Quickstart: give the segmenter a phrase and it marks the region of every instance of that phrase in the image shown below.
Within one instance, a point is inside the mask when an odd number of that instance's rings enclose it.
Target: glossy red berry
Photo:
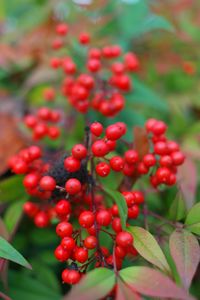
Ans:
[[[90,35],[86,32],[84,32],[80,34],[79,38],[79,42],[84,45],[88,44],[90,41]]]
[[[68,27],[67,24],[63,23],[61,23],[57,25],[56,30],[56,31],[59,35],[64,36],[66,35],[68,31]]]
[[[183,163],[185,159],[185,157],[183,153],[179,151],[178,151],[171,153],[171,157],[174,165],[178,166],[179,165],[183,164]]]
[[[78,262],[83,263],[87,261],[88,259],[88,250],[82,247],[80,247],[76,249],[75,252],[75,258]]]
[[[33,218],[37,213],[39,209],[37,204],[29,201],[28,201],[23,205],[23,209],[26,214],[31,218]]]
[[[41,211],[37,213],[34,218],[34,222],[37,227],[42,228],[47,227],[49,224],[49,218],[46,212],[42,211]]]
[[[57,235],[61,237],[62,238],[69,236],[71,236],[73,231],[73,227],[72,227],[71,223],[64,221],[62,222],[60,222],[56,227],[56,231]]]
[[[38,184],[39,180],[39,176],[37,174],[33,173],[30,173],[28,174],[24,177],[23,184],[25,187],[26,188],[30,189],[35,188]]]
[[[62,261],[62,262],[68,260],[70,256],[70,253],[60,245],[55,249],[54,254],[57,260]]]
[[[138,162],[139,160],[139,156],[137,151],[135,150],[129,150],[125,152],[125,161],[129,164],[133,164]]]
[[[69,172],[75,172],[79,170],[81,166],[81,164],[79,160],[71,156],[67,157],[64,161],[64,165],[65,169]]]
[[[81,213],[79,217],[79,223],[82,227],[86,228],[90,228],[94,223],[95,219],[94,214],[90,211],[85,211]]]
[[[111,220],[111,213],[109,211],[105,210],[102,210],[98,212],[96,216],[96,220],[99,225],[104,226],[108,226],[110,224]]]
[[[123,158],[122,158],[119,156],[115,156],[111,158],[110,161],[110,165],[113,170],[117,172],[121,171],[122,170],[124,166],[124,162]]]
[[[108,176],[110,172],[110,168],[109,164],[108,164],[104,162],[101,162],[97,164],[96,167],[96,172],[99,176],[104,177]]]
[[[68,180],[67,181],[65,184],[65,188],[67,192],[71,195],[74,195],[80,192],[81,190],[81,184],[79,180],[75,178],[72,178]]]
[[[66,215],[70,213],[71,211],[71,206],[69,202],[70,201],[68,201],[64,199],[60,200],[59,200],[56,205],[55,208],[55,210],[57,214],[63,216],[61,215]]]
[[[92,249],[96,248],[97,244],[97,239],[96,237],[91,235],[91,236],[86,237],[84,241],[84,246],[88,249]]]
[[[76,144],[72,149],[72,156],[77,159],[81,160],[85,158],[87,155],[87,150],[85,146],[81,144]]]
[[[39,184],[42,190],[47,191],[52,191],[54,190],[56,186],[56,182],[54,178],[50,176],[43,176],[40,180]]]
[[[103,128],[102,124],[98,122],[95,122],[91,124],[90,129],[90,130],[92,133],[93,134],[98,137],[102,134],[103,130]]]
[[[79,272],[75,270],[73,270],[65,269],[62,273],[62,278],[63,282],[67,283],[68,284],[75,284],[79,282],[81,278],[81,276]]]
[[[94,156],[98,157],[102,157],[106,155],[108,152],[109,151],[108,148],[107,144],[103,140],[99,140],[95,142],[94,142],[92,146],[92,151]]]
[[[120,218],[119,217],[115,217],[112,222],[112,227],[115,232],[117,232],[117,233],[122,231],[122,227]]]
[[[149,168],[155,165],[156,163],[156,159],[154,155],[149,153],[150,154],[146,154],[143,158],[143,161],[146,167]]]
[[[74,239],[71,237],[64,237],[61,242],[61,246],[66,250],[70,252],[71,251],[75,248],[76,244]]]
[[[122,231],[118,233],[116,237],[116,242],[118,246],[124,247],[128,247],[132,245],[133,243],[133,237],[129,232],[125,231]]]

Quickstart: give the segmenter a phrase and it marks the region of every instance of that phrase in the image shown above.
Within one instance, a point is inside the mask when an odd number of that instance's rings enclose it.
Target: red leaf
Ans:
[[[185,201],[187,206],[187,208],[191,208],[193,206],[195,198],[197,185],[197,172],[196,165],[188,156],[183,165],[178,168],[178,179],[181,190],[184,196]]]
[[[187,289],[190,287],[192,279],[198,266],[200,259],[200,248],[197,240],[193,234],[185,230],[180,231],[176,230],[172,234],[170,238],[170,251],[176,266],[177,270],[182,281],[184,287]]]
[[[193,297],[189,296],[187,292],[183,289],[175,284],[171,279],[162,273],[156,270],[146,267],[134,266],[136,267],[131,267],[124,269],[119,272],[124,282],[128,284],[131,288],[141,294],[152,297],[163,297],[176,299],[189,300],[194,299]]]
[[[138,151],[140,159],[142,159],[144,155],[148,153],[149,151],[149,144],[147,134],[145,129],[138,126],[135,126],[133,130],[134,132],[134,148]]]
[[[119,279],[117,285],[117,287],[116,300],[142,300],[142,299],[139,294],[138,294],[135,292],[129,287]]]

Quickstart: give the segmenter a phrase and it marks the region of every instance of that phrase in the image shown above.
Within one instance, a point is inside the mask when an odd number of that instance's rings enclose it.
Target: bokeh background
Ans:
[[[200,193],[198,176],[200,152],[200,58],[199,50],[200,44],[200,2],[196,0],[109,0],[73,0],[1,0],[0,9],[0,120],[0,173],[1,177],[0,190],[0,212],[8,230],[12,235],[13,245],[27,257],[34,268],[32,272],[12,265],[9,274],[10,296],[14,295],[14,299],[53,300],[60,299],[60,295],[65,292],[59,278],[61,270],[53,255],[53,250],[57,242],[54,230],[46,229],[39,231],[33,227],[27,219],[22,216],[22,206],[25,199],[24,191],[20,188],[20,181],[12,176],[7,166],[8,159],[20,149],[29,143],[29,136],[19,121],[32,109],[43,105],[42,92],[50,84],[56,86],[60,79],[49,69],[49,58],[52,54],[51,45],[55,30],[55,24],[60,21],[66,21],[70,27],[70,43],[69,47],[80,67],[83,50],[74,39],[81,31],[90,31],[92,38],[92,43],[97,46],[113,43],[119,43],[124,50],[133,51],[137,54],[141,62],[141,68],[139,74],[133,78],[134,93],[127,95],[126,109],[116,118],[125,119],[130,129],[125,138],[132,140],[132,126],[137,125],[143,125],[147,118],[155,117],[164,120],[169,126],[169,136],[177,140],[187,156],[186,162],[182,168],[181,174],[182,178],[180,187],[189,207],[198,199]],[[74,117],[72,108],[68,107],[65,100],[64,107],[71,122],[69,126],[70,137],[67,138],[66,145],[69,149],[82,135],[83,117]],[[155,199],[155,207],[164,211],[175,191],[165,192],[165,203],[160,204],[162,199]],[[7,266],[3,266],[0,274],[7,285]],[[195,284],[193,288],[196,295],[200,295],[200,288]],[[64,104],[61,94],[57,101],[60,107]],[[49,145],[54,148],[59,147],[60,140]],[[0,233],[5,235],[4,228],[0,226]],[[94,114],[90,117],[95,119],[100,117]]]

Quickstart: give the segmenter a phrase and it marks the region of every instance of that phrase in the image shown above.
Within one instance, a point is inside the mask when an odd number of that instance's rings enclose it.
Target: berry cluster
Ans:
[[[24,121],[25,125],[30,129],[31,129],[33,134],[32,135],[33,140],[38,140],[43,138],[47,136],[52,139],[57,139],[60,135],[60,130],[58,126],[52,125],[52,123],[54,124],[59,122],[61,118],[61,114],[59,111],[51,109],[47,107],[42,107],[37,110],[36,114],[29,114],[25,116]],[[50,90],[45,90],[49,92],[47,93],[46,91],[46,98],[50,99],[51,98],[50,94]]]
[[[126,125],[122,122],[115,123],[104,129],[102,124],[98,122],[92,123],[86,131],[86,144],[76,144],[71,150],[71,155],[65,155],[57,165],[52,165],[43,161],[41,157],[42,153],[39,147],[33,146],[23,150],[9,161],[13,172],[20,174],[26,174],[24,178],[23,183],[29,195],[42,199],[39,203],[28,201],[24,206],[24,211],[29,217],[34,218],[34,222],[37,227],[44,227],[49,225],[52,218],[56,218],[58,223],[56,229],[57,235],[62,239],[55,251],[55,256],[60,262],[73,261],[62,273],[63,281],[70,284],[77,283],[90,264],[95,263],[96,267],[100,266],[121,268],[123,260],[126,256],[138,255],[133,246],[133,236],[127,231],[123,230],[118,207],[115,203],[109,208],[106,204],[106,193],[97,176],[104,177],[109,176],[110,172],[122,172],[123,176],[137,179],[151,171],[150,180],[154,187],[163,184],[171,185],[175,184],[177,167],[183,163],[184,155],[180,152],[178,144],[173,141],[168,141],[164,135],[167,128],[166,124],[161,121],[151,119],[146,122],[146,131],[149,138],[149,147],[150,151],[141,158],[137,150],[133,148],[125,151],[123,156],[111,155],[121,137],[126,133]],[[121,192],[128,208],[127,221],[137,218],[140,211],[139,207],[144,201],[144,196],[142,192],[137,190],[123,190]],[[103,232],[113,240],[113,247],[112,252],[99,243],[99,235]],[[78,218],[79,226],[69,221]]]
[[[22,150],[8,161],[10,168],[16,174],[24,174],[23,184],[30,198],[24,205],[24,211],[34,222],[36,226],[42,228],[56,222],[56,233],[60,238],[60,242],[55,251],[55,256],[58,261],[67,263],[67,267],[62,273],[62,281],[69,284],[76,284],[87,271],[89,266],[98,267],[103,266],[107,268],[121,269],[124,258],[131,259],[138,254],[134,246],[134,238],[127,227],[133,219],[137,219],[140,213],[140,207],[145,201],[143,193],[133,188],[133,184],[143,176],[147,177],[154,188],[158,188],[162,184],[170,186],[175,185],[177,169],[184,161],[184,155],[175,141],[168,140],[166,136],[167,125],[163,122],[155,119],[149,119],[145,124],[146,136],[148,143],[147,152],[142,154],[134,143],[128,144],[122,138],[128,130],[123,122],[117,122],[105,128],[100,122],[94,122],[85,128],[85,143],[73,145],[70,153],[64,152],[58,160],[50,156],[38,146],[31,146]],[[85,73],[78,72],[77,66],[71,57],[55,57],[51,59],[51,65],[53,69],[62,68],[66,76],[62,85],[62,91],[72,105],[81,113],[87,112],[90,107],[100,112],[105,116],[115,116],[124,106],[124,100],[123,93],[129,91],[131,87],[131,82],[127,72],[134,72],[138,70],[139,64],[137,57],[132,53],[126,53],[120,61],[112,61],[122,57],[120,46],[112,45],[100,49],[88,47],[85,65],[86,69]],[[61,122],[61,112],[45,106],[38,109],[37,113],[27,115],[24,120],[26,126],[33,131],[32,140],[38,140],[46,136],[56,140],[61,133],[58,127],[50,124]],[[112,173],[121,173],[122,181],[117,189],[124,204],[127,208],[126,222],[122,222],[119,206],[115,202],[111,204],[107,199],[108,195],[100,177],[108,177]],[[59,24],[56,29],[57,36],[52,45],[53,50],[59,50],[65,46],[64,38],[68,32],[68,26],[64,24]],[[44,99],[48,102],[55,101],[56,91],[50,86],[44,92]],[[88,46],[91,37],[86,33],[82,33],[79,37],[79,43],[84,46]],[[102,235],[111,240],[111,247],[106,247],[101,241]],[[116,148],[120,144],[120,151]]]
[[[85,70],[83,73],[79,71],[76,64],[71,56],[58,56],[51,58],[50,65],[53,69],[62,69],[65,75],[61,89],[63,94],[74,108],[81,113],[86,113],[89,108],[96,110],[105,116],[112,117],[119,113],[124,108],[125,102],[123,94],[130,91],[131,87],[131,80],[128,74],[130,72],[137,72],[139,68],[139,63],[138,59],[134,53],[129,53],[123,54],[119,45],[112,45],[99,48],[89,47],[90,39],[91,41],[89,34],[84,32],[80,34],[78,41],[81,45],[86,47],[87,53],[84,59],[85,60],[84,64]],[[58,37],[53,41],[52,48],[56,50],[63,48],[65,45],[64,36],[66,36],[68,32],[68,26],[65,24],[59,24],[56,29]],[[51,94],[47,93],[47,99],[53,98]],[[61,27],[63,31],[59,31]]]

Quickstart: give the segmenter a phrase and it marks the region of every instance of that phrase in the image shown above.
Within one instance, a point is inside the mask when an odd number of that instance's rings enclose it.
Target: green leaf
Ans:
[[[169,274],[171,274],[171,272],[170,268],[161,248],[152,234],[146,230],[140,227],[134,226],[128,228],[129,232],[133,235],[134,239],[134,246],[141,256],[148,261],[163,271]]]
[[[0,257],[5,259],[10,260],[27,268],[31,269],[31,266],[23,256],[10,244],[7,241],[1,237],[0,238]]]
[[[156,109],[162,112],[164,112],[168,111],[168,106],[166,101],[158,96],[157,94],[142,82],[138,79],[134,77],[133,82],[133,93],[127,95],[126,97],[127,101],[131,102],[135,104],[145,105],[151,107],[151,108],[155,108],[156,106]]]
[[[117,204],[121,221],[122,227],[124,230],[126,227],[126,223],[127,219],[128,209],[124,196],[119,192],[115,190],[116,191],[106,188],[104,190],[114,201]]]
[[[98,268],[86,274],[80,282],[80,283],[75,286],[71,291],[71,292],[64,297],[64,300],[76,300],[74,299],[83,300],[96,300],[104,298],[107,294],[111,291],[115,284],[115,275],[113,271],[105,268]]]
[[[22,182],[23,176],[16,175],[9,178],[1,181],[0,184],[0,202],[9,202],[17,200],[23,199],[26,194]]]
[[[153,14],[150,14],[143,22],[140,26],[138,26],[134,33],[134,37],[136,37],[140,35],[145,34],[152,31],[157,29],[160,30],[164,30],[172,32],[174,31],[174,29],[171,23],[164,18],[164,17]]]
[[[178,221],[183,219],[184,218],[185,218],[187,212],[185,203],[182,195],[180,194],[182,193],[178,193],[172,203],[169,210],[169,218],[172,220]]]
[[[44,264],[37,260],[31,262],[32,267],[35,272],[35,276],[36,276],[38,280],[46,286],[50,288],[55,292],[61,293],[60,292],[60,280],[56,275],[55,270],[51,267]]]
[[[185,223],[187,229],[192,232],[196,234],[200,235],[200,203],[198,203],[192,207],[189,212],[186,218]]]
[[[10,205],[8,209],[7,209],[4,217],[4,221],[6,225],[7,229],[10,233],[12,232],[16,224],[19,220],[21,217],[23,213],[23,205],[27,199],[24,199],[24,200],[16,202]]]
[[[194,275],[198,266],[200,259],[200,249],[199,244],[197,240],[194,235],[189,232],[185,230],[179,231],[180,230],[175,230],[170,237],[169,243],[171,255],[173,259],[180,277],[184,288],[188,289],[190,286]]]
[[[24,275],[22,272],[11,271],[10,273],[9,271],[9,295],[12,299],[17,300],[27,299],[32,300],[60,300],[62,297],[59,293],[55,292],[50,286],[46,286],[41,282],[37,280],[30,277],[30,274],[25,273]]]
[[[120,276],[125,283],[127,283],[132,290],[144,295],[152,297],[164,298],[168,298],[188,300],[193,299],[193,298],[189,296],[185,290],[179,287],[168,277],[159,271],[146,267],[134,266],[136,267],[129,267],[122,270],[119,273]]]

